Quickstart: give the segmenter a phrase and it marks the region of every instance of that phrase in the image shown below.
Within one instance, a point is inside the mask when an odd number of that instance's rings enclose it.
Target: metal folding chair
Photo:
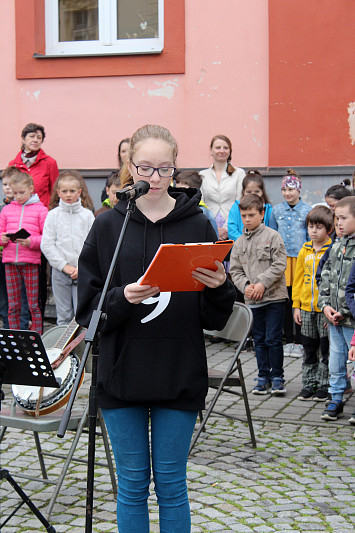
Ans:
[[[11,407],[4,407],[0,412],[0,444],[4,436],[7,428],[15,428],[33,432],[41,474],[41,476],[32,476],[21,473],[11,472],[14,477],[38,481],[55,486],[46,510],[48,520],[50,516],[71,462],[88,463],[83,459],[75,458],[74,453],[78,444],[80,437],[88,424],[88,400],[83,392],[78,402],[79,407],[74,408],[67,429],[75,432],[70,448],[66,456],[56,451],[51,453],[43,451],[38,433],[58,432],[64,408],[47,415],[36,418],[22,411],[13,399]],[[112,485],[114,497],[117,497],[117,486],[114,468],[105,424],[99,408],[97,420],[100,431],[97,435],[102,436],[107,462],[95,462],[96,465],[108,467]],[[49,479],[44,459],[45,456],[60,458],[64,461],[60,474],[56,478]],[[47,349],[52,347],[66,328],[66,326],[57,326],[48,331],[42,336],[43,344]],[[75,350],[78,356],[82,355],[82,348],[80,344]],[[85,383],[81,390],[85,390]],[[90,379],[85,382],[89,383]]]
[[[49,520],[55,502],[65,478],[71,461],[86,463],[87,461],[83,459],[75,458],[74,453],[78,444],[81,435],[87,423],[88,413],[88,401],[83,409],[74,409],[67,429],[75,432],[70,448],[66,456],[58,452],[47,452],[43,451],[38,433],[47,432],[53,432],[57,433],[61,420],[64,409],[59,410],[49,415],[42,416],[37,419],[25,413],[13,403],[11,408],[4,408],[0,413],[0,425],[3,426],[0,436],[0,443],[4,436],[6,428],[10,427],[33,432],[40,467],[42,476],[32,476],[27,474],[12,472],[12,476],[21,478],[33,480],[55,485],[51,498],[46,511],[46,516]],[[95,464],[108,467],[112,485],[114,496],[117,497],[117,487],[114,469],[105,424],[99,409],[98,418],[98,423],[100,427],[100,435],[102,436],[107,462],[96,462]],[[45,456],[60,458],[64,460],[61,471],[58,477],[49,479],[44,459]]]
[[[239,356],[245,342],[251,331],[253,320],[252,310],[244,304],[235,301],[232,314],[223,330],[219,331],[205,331],[205,333],[234,341],[239,343],[226,371],[225,372],[219,371],[213,368],[208,368],[208,377],[209,387],[216,390],[204,416],[200,412],[200,423],[193,437],[190,448],[190,453],[202,431],[204,431],[208,420],[212,412],[219,415],[243,421],[248,423],[252,446],[256,448],[256,442],[247,393],[240,358]],[[214,410],[215,406],[221,393],[227,393],[239,396],[243,398],[246,414],[246,419],[232,415],[227,414]],[[241,392],[233,390],[232,387],[241,387]],[[239,373],[235,374],[236,370]]]

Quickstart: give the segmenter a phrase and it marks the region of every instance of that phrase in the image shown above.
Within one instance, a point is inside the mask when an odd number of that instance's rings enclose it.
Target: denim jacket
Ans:
[[[307,204],[301,199],[292,209],[286,201],[283,202],[274,206],[270,218],[269,227],[278,231],[283,239],[288,257],[297,257],[300,250],[305,242],[309,240],[306,224],[306,219],[308,212],[313,208],[308,204]]]

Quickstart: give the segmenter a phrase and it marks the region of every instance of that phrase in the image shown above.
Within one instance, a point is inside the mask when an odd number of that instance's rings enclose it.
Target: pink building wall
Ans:
[[[186,74],[56,79],[17,80],[15,73],[15,13],[13,1],[0,2],[0,55],[1,65],[0,88],[0,108],[2,127],[0,131],[0,169],[19,151],[21,130],[27,122],[38,122],[45,126],[47,136],[43,149],[56,159],[60,168],[112,168],[116,166],[116,152],[118,140],[129,135],[144,123],[159,123],[169,128],[177,138],[180,149],[178,163],[181,167],[202,167],[210,165],[209,142],[214,133],[224,133],[231,138],[233,145],[233,162],[240,166],[268,166],[268,0],[225,0],[222,5],[210,0],[185,1],[186,17]]]

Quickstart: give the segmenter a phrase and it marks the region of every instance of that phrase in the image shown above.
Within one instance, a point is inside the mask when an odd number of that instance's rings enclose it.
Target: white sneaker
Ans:
[[[293,350],[294,344],[290,343],[287,343],[283,348],[284,357],[285,356],[290,356]]]
[[[293,344],[293,348],[289,356],[296,358],[300,358],[304,356],[304,349],[302,345],[298,344]]]

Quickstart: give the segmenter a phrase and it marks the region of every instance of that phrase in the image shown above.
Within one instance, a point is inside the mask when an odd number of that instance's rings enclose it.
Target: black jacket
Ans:
[[[202,292],[187,292],[163,293],[138,305],[130,304],[124,297],[124,287],[128,284],[137,281],[145,272],[161,243],[207,242],[216,240],[216,235],[210,223],[198,206],[201,194],[192,188],[183,192],[169,188],[169,192],[176,200],[175,208],[165,218],[154,223],[149,220],[137,209],[131,217],[104,306],[107,318],[101,329],[98,374],[99,406],[109,408],[142,405],[151,406],[155,405],[179,409],[198,410],[204,407],[204,400],[208,390],[207,367],[203,329],[222,329],[230,316],[235,298],[235,289],[229,280],[216,289],[205,288]],[[92,312],[97,306],[125,216],[127,202],[119,202],[114,209],[100,215],[95,221],[84,245],[79,262],[77,323],[88,327]]]

